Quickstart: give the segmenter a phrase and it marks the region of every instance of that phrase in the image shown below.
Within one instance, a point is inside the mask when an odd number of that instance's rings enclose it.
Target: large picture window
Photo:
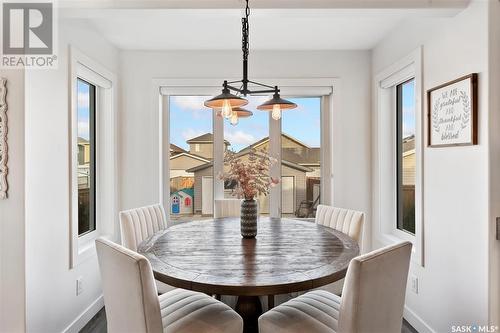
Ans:
[[[397,229],[414,234],[415,234],[415,195],[416,173],[415,135],[416,133],[415,100],[415,80],[411,79],[396,86],[397,106],[396,110],[397,128],[397,194]]]
[[[260,215],[273,217],[314,218],[317,206],[321,203],[331,204],[331,179],[324,178],[324,173],[331,174],[331,152],[322,150],[321,143],[330,129],[330,103],[334,99],[324,98],[332,94],[331,81],[321,80],[314,86],[295,86],[293,79],[282,95],[298,105],[297,109],[284,111],[278,121],[272,118],[270,112],[258,110],[257,106],[270,98],[266,95],[245,96],[249,103],[243,107],[253,114],[239,110],[238,116],[227,119],[220,114],[221,110],[206,108],[204,102],[218,90],[204,85],[205,81],[200,81],[201,87],[193,79],[193,87],[175,86],[178,82],[166,80],[160,88],[160,115],[162,120],[161,143],[162,155],[160,179],[165,179],[161,186],[161,200],[170,217],[168,223],[175,224],[196,220],[213,218],[215,200],[235,198],[232,194],[237,184],[233,181],[223,181],[222,177],[229,167],[224,160],[225,153],[230,150],[236,154],[236,158],[247,159],[254,150],[277,159],[277,163],[272,165],[269,171],[271,177],[281,180],[277,186],[272,186],[268,195],[257,196]]]
[[[96,230],[96,151],[95,147],[96,143],[96,137],[95,132],[96,124],[96,87],[93,85],[81,79],[77,79],[77,134],[78,156],[77,160],[78,188],[78,235],[80,236]]]

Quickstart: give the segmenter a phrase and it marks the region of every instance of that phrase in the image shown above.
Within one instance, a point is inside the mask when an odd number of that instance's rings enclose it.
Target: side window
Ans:
[[[396,86],[397,98],[397,113],[396,117],[397,121],[397,145],[396,143],[397,154],[397,229],[414,234],[415,234],[415,194],[416,172],[415,137],[416,130],[415,115],[415,80],[411,79]]]
[[[78,131],[77,129],[78,159],[77,171],[78,177],[78,237],[96,230],[96,207],[95,202],[96,197],[95,193],[96,175],[95,160],[96,156],[95,151],[96,138],[95,131],[96,126],[95,122],[96,104],[95,100],[96,90],[95,86],[83,80],[77,79],[77,111]]]

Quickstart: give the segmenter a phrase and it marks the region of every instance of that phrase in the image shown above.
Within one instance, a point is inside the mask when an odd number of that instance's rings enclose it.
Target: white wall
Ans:
[[[490,186],[490,214],[488,222],[489,228],[489,234],[490,254],[489,261],[490,269],[489,282],[490,308],[489,314],[491,323],[500,323],[500,241],[495,239],[496,231],[496,217],[500,217],[500,133],[499,129],[500,119],[500,25],[500,1],[490,1],[489,20],[489,96],[489,130],[490,164],[489,168],[490,178],[489,182]]]
[[[123,106],[119,121],[120,163],[120,209],[126,209],[159,202],[159,166],[159,139],[158,110],[153,109],[152,78],[216,78],[223,77],[232,78],[241,76],[241,51],[212,51],[152,52],[124,51],[121,58],[122,92],[121,100]],[[337,206],[357,209],[367,213],[367,228],[369,226],[371,207],[370,176],[370,51],[318,51],[294,52],[261,51],[250,53],[249,74],[251,78],[316,78],[337,77],[341,79],[341,85],[336,92],[342,101],[339,109],[334,110],[333,119],[334,153],[334,202]]]
[[[420,331],[448,332],[452,325],[488,324],[488,129],[488,60],[487,1],[475,1],[464,11],[452,19],[425,20],[406,22],[384,39],[373,51],[373,75],[408,54],[419,46],[423,44],[423,84],[424,92],[435,86],[473,72],[479,73],[479,145],[470,147],[424,148],[424,182],[423,186],[424,208],[424,254],[425,268],[412,263],[409,274],[419,277],[419,295],[407,291],[407,319]],[[378,227],[373,225],[373,247],[382,246],[377,236]]]
[[[68,127],[69,105],[68,43],[74,45],[86,54],[113,72],[118,73],[118,51],[90,27],[77,21],[69,22],[61,21],[59,28],[59,68],[55,70],[35,70],[27,72],[26,81],[26,252],[27,331],[32,332],[62,332],[94,302],[99,299],[101,293],[99,272],[96,257],[89,259],[74,269],[69,269],[70,256],[69,185]],[[83,277],[84,292],[80,295],[76,296],[76,281],[77,277]],[[79,321],[71,328],[78,329]]]
[[[7,200],[0,200],[0,327],[0,332],[23,332],[25,327],[25,217],[24,213],[25,205],[25,166],[24,125],[25,121],[24,100],[24,70],[0,70],[0,77],[7,78],[8,130],[7,138],[9,148],[7,165],[9,169],[8,180],[9,185],[8,196]]]

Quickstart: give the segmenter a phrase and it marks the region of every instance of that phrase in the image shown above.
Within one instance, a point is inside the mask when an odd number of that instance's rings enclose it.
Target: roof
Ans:
[[[291,148],[284,148],[281,153],[282,155],[282,159],[285,160],[302,165],[320,165],[320,148],[307,148],[299,152],[295,149]]]
[[[286,160],[282,160],[282,165],[283,165],[296,169],[300,171],[307,172],[311,172],[314,170],[306,166],[291,162]]]
[[[175,154],[170,157],[171,160],[177,158],[184,156],[198,160],[205,162],[209,162],[209,160],[200,156],[186,152],[182,152],[184,153],[179,153]]]
[[[81,137],[78,137],[77,139],[77,143],[80,144],[89,144],[89,140],[86,139]]]
[[[170,146],[170,151],[172,154],[187,153],[187,151],[180,147],[176,145],[171,143]]]
[[[213,143],[213,134],[211,133],[205,133],[205,134],[192,138],[186,141],[188,144],[197,143]],[[231,144],[226,140],[224,140],[227,146]]]
[[[181,189],[172,193],[171,192],[171,196],[177,194],[177,193],[181,194],[181,192],[182,192],[192,197],[194,197],[194,188],[183,188],[185,189]]]
[[[282,137],[284,137],[290,140],[295,142],[299,145],[305,148],[305,149],[299,152],[293,148],[286,148],[282,149],[282,159],[296,164],[303,165],[320,165],[320,147],[311,147],[302,142],[295,138],[285,133],[282,133]],[[265,137],[260,140],[244,148],[237,153],[238,156],[248,154],[252,148],[256,148],[260,146],[269,141],[269,137]]]
[[[185,172],[193,173],[213,166],[213,162],[209,162],[204,164],[185,170],[187,171]]]
[[[269,141],[269,137],[264,137],[258,141],[244,148],[237,153],[246,153],[247,149],[249,151],[250,149],[255,148]],[[288,139],[297,143],[298,144],[307,148],[311,148],[309,146],[297,139],[285,133],[282,133],[282,137],[286,137]]]
[[[299,164],[284,160],[282,160],[282,165],[301,171],[306,172],[311,172],[314,170],[306,166],[300,165]],[[205,169],[213,166],[213,162],[209,162],[186,170],[187,172],[192,173],[203,170]]]
[[[403,153],[408,152],[415,149],[415,137],[413,136],[409,136],[411,137],[404,138],[403,141]]]

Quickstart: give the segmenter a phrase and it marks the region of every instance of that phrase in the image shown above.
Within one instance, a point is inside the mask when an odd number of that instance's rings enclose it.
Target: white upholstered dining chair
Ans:
[[[131,250],[137,252],[138,245],[144,240],[156,233],[167,228],[166,214],[162,205],[158,204],[141,207],[120,212],[120,221],[122,245]],[[174,288],[160,281],[156,281],[157,289],[160,294],[166,293]]]
[[[145,257],[137,253],[103,238],[98,238],[96,243],[99,265],[101,273],[108,332],[113,333],[131,332],[138,333],[181,333],[204,332],[211,333],[242,332],[243,324],[242,318],[228,306],[205,294],[181,289],[176,289],[158,296],[150,263]]]
[[[317,224],[323,225],[331,228],[346,234],[350,237],[357,241],[361,250],[361,242],[364,219],[364,213],[362,212],[325,205],[318,205],[315,220]],[[344,280],[343,279],[319,288],[339,295],[342,291],[343,284]]]
[[[232,199],[214,199],[214,218],[233,217],[240,217],[241,213],[241,204],[242,200],[234,198]]]
[[[299,333],[303,332],[320,333],[401,333],[401,328],[407,279],[412,245],[408,242],[401,242],[354,258],[349,265],[341,297],[323,290],[312,291],[291,300],[263,314],[259,319],[259,333]]]

